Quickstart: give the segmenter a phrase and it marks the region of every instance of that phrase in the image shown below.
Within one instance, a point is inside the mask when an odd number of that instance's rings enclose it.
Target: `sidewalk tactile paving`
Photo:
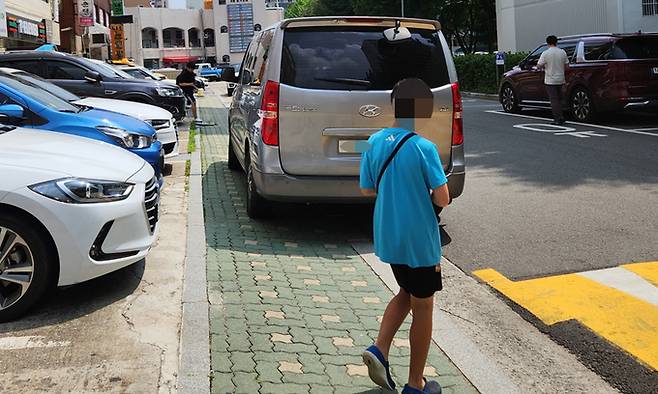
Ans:
[[[348,240],[363,238],[368,235],[352,229],[348,218],[283,218],[254,222],[247,217],[245,209],[245,179],[243,173],[229,170],[227,166],[227,112],[216,93],[219,84],[211,84],[204,97],[199,99],[201,117],[217,125],[200,128],[202,157],[204,211],[206,232],[208,293],[210,308],[212,391],[216,393],[330,393],[381,392],[368,378],[360,353],[376,339],[381,314],[392,294],[370,268],[355,252]],[[433,346],[427,363],[447,388],[446,392],[471,393],[475,391],[439,349]],[[408,371],[408,348],[392,346],[390,359],[393,378],[398,384],[404,384]],[[399,332],[400,338],[408,337],[409,323],[408,318]]]

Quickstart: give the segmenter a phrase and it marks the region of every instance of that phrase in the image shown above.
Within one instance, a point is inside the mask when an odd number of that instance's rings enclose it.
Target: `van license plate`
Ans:
[[[346,154],[360,154],[368,150],[369,143],[365,140],[338,140],[338,149],[339,153]]]
[[[653,67],[652,70],[652,74],[654,75],[658,75],[658,67]]]

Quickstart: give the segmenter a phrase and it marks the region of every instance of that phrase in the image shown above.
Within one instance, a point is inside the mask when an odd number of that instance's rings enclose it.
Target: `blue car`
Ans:
[[[125,148],[139,156],[152,165],[162,185],[162,170],[164,166],[164,153],[161,142],[157,141],[156,132],[151,125],[129,116],[109,111],[74,105],[40,88],[37,80],[0,69],[0,123],[54,131],[95,139]]]

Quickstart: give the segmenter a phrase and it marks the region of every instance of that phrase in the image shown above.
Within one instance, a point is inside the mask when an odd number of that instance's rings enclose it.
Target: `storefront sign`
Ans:
[[[93,26],[94,23],[93,18],[93,0],[78,0],[78,13],[79,25],[84,27],[89,26]]]
[[[0,0],[0,37],[7,37],[8,33],[7,27],[6,16],[5,6],[5,2],[4,0]]]
[[[125,58],[125,37],[123,24],[110,24],[111,34],[111,38],[112,60],[121,60]]]
[[[39,43],[44,43],[46,40],[46,29],[43,23],[22,18],[8,14],[6,17],[7,21],[6,25],[7,29],[7,37],[15,39]]]
[[[123,0],[112,0],[111,3],[111,14],[112,16],[116,16],[123,15],[124,13],[124,4]]]

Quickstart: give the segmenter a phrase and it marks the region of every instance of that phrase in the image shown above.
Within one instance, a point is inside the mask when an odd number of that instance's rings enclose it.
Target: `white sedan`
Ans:
[[[0,241],[0,321],[7,321],[19,316],[36,303],[49,287],[76,284],[102,275],[137,262],[147,255],[157,236],[159,191],[152,167],[139,157],[123,149],[102,142],[60,133],[0,126]]]

